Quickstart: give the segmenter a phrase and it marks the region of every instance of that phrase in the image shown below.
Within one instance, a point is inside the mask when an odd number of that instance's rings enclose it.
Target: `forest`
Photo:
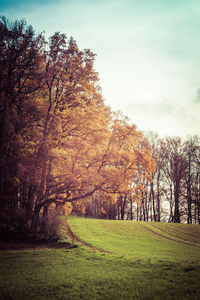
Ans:
[[[44,34],[35,34],[34,29],[23,20],[11,22],[2,16],[0,23],[0,177],[1,202],[0,209],[0,230],[2,234],[24,235],[48,232],[53,219],[55,225],[58,216],[63,215],[75,214],[80,216],[109,219],[155,221],[195,224],[200,224],[200,136],[191,136],[184,140],[179,137],[160,138],[156,133],[143,133],[122,114],[111,110],[105,103],[99,83],[98,73],[94,69],[95,56],[90,49],[80,50],[74,39],[58,32],[46,40]]]

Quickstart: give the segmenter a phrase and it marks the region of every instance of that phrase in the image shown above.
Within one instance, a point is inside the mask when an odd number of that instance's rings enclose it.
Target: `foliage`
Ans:
[[[71,203],[75,210],[82,206],[83,211],[88,211],[84,206],[84,201],[91,200],[94,195],[104,195],[104,203],[100,210],[107,216],[108,202],[116,202],[117,198],[130,197],[133,192],[132,181],[143,173],[144,178],[149,178],[153,170],[153,161],[148,150],[141,146],[142,134],[122,116],[114,114],[105,106],[99,85],[98,75],[94,68],[95,55],[88,49],[81,51],[72,37],[68,39],[65,35],[57,32],[47,42],[42,34],[36,36],[31,26],[27,26],[24,20],[12,23],[3,17],[0,23],[1,42],[0,47],[1,58],[0,63],[1,82],[0,97],[1,112],[0,133],[1,138],[0,181],[1,188],[0,227],[8,231],[12,228],[17,231],[17,227],[9,222],[13,211],[24,210],[24,222],[22,226],[24,233],[30,232],[34,233],[46,231],[45,224],[49,224],[51,205],[54,204],[55,209],[65,213],[66,203]]]
[[[53,209],[49,212],[48,217],[44,218],[43,223],[44,228],[45,226],[44,235],[44,239],[47,241],[55,241],[62,240],[65,236],[65,225],[66,227],[65,221],[65,217],[60,215],[60,212],[55,209]]]
[[[95,56],[90,49],[80,50],[75,40],[57,32],[47,42],[42,34],[36,35],[32,27],[27,25],[24,20],[11,22],[2,16],[0,23],[0,185],[1,196],[0,202],[0,231],[24,234],[45,234],[50,223],[52,206],[61,215],[67,215],[71,212],[81,215],[111,219],[130,219],[159,221],[164,219],[173,222],[200,223],[200,213],[199,138],[195,137],[182,142],[180,138],[167,138],[162,140],[157,137],[145,136],[122,114],[113,112],[105,105],[99,84],[98,74],[94,69]],[[169,213],[168,219],[165,209],[166,202]]]

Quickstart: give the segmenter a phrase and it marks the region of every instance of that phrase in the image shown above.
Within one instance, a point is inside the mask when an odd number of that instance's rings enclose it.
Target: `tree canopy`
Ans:
[[[0,214],[0,224],[1,230],[17,232],[35,232],[45,230],[44,220],[48,215],[49,208],[64,209],[68,213],[73,209],[80,209],[88,199],[101,198],[103,203],[99,208],[105,212],[109,205],[116,203],[117,199],[130,199],[142,189],[141,185],[136,184],[138,179],[142,177],[151,180],[151,175],[154,171],[154,162],[149,151],[143,142],[142,133],[137,130],[135,125],[130,125],[125,117],[115,114],[105,105],[99,84],[98,74],[94,69],[95,55],[88,49],[80,50],[75,40],[57,32],[46,41],[42,34],[36,35],[32,27],[27,25],[24,20],[11,22],[3,17],[0,22],[0,107],[0,137],[1,141],[0,178],[1,197]]]

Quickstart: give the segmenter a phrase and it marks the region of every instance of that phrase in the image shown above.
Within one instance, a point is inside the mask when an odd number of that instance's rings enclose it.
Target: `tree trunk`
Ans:
[[[32,218],[31,231],[34,235],[35,234],[37,233],[37,229],[39,224],[39,216],[41,208],[41,205],[36,205],[34,209],[34,210]]]
[[[133,220],[133,201],[131,197],[130,202],[130,219]]]
[[[187,222],[188,224],[192,224],[192,212],[191,205],[192,201],[191,188],[191,157],[189,154],[188,169],[189,167],[188,174],[188,179],[186,179],[187,185],[187,206],[188,210],[187,215]]]
[[[152,197],[153,211],[153,220],[156,221],[156,212],[155,205],[155,201],[154,186],[152,181],[151,186],[151,193]]]
[[[174,202],[175,206],[174,213],[174,223],[180,223],[180,218],[179,203],[179,186],[178,184],[174,186]]]

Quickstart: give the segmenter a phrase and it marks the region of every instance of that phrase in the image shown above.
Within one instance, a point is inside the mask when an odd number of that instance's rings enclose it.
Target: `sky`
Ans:
[[[57,31],[73,37],[77,42],[80,49],[90,48],[96,55],[95,68],[99,74],[102,93],[105,100],[105,104],[110,106],[112,110],[121,112],[130,118],[130,122],[136,124],[139,130],[156,132],[161,136],[179,136],[185,138],[190,135],[200,134],[200,0],[194,0],[59,0],[55,1],[51,0],[15,0],[0,0],[0,14],[12,20],[24,18],[38,33],[44,31],[46,39]]]

